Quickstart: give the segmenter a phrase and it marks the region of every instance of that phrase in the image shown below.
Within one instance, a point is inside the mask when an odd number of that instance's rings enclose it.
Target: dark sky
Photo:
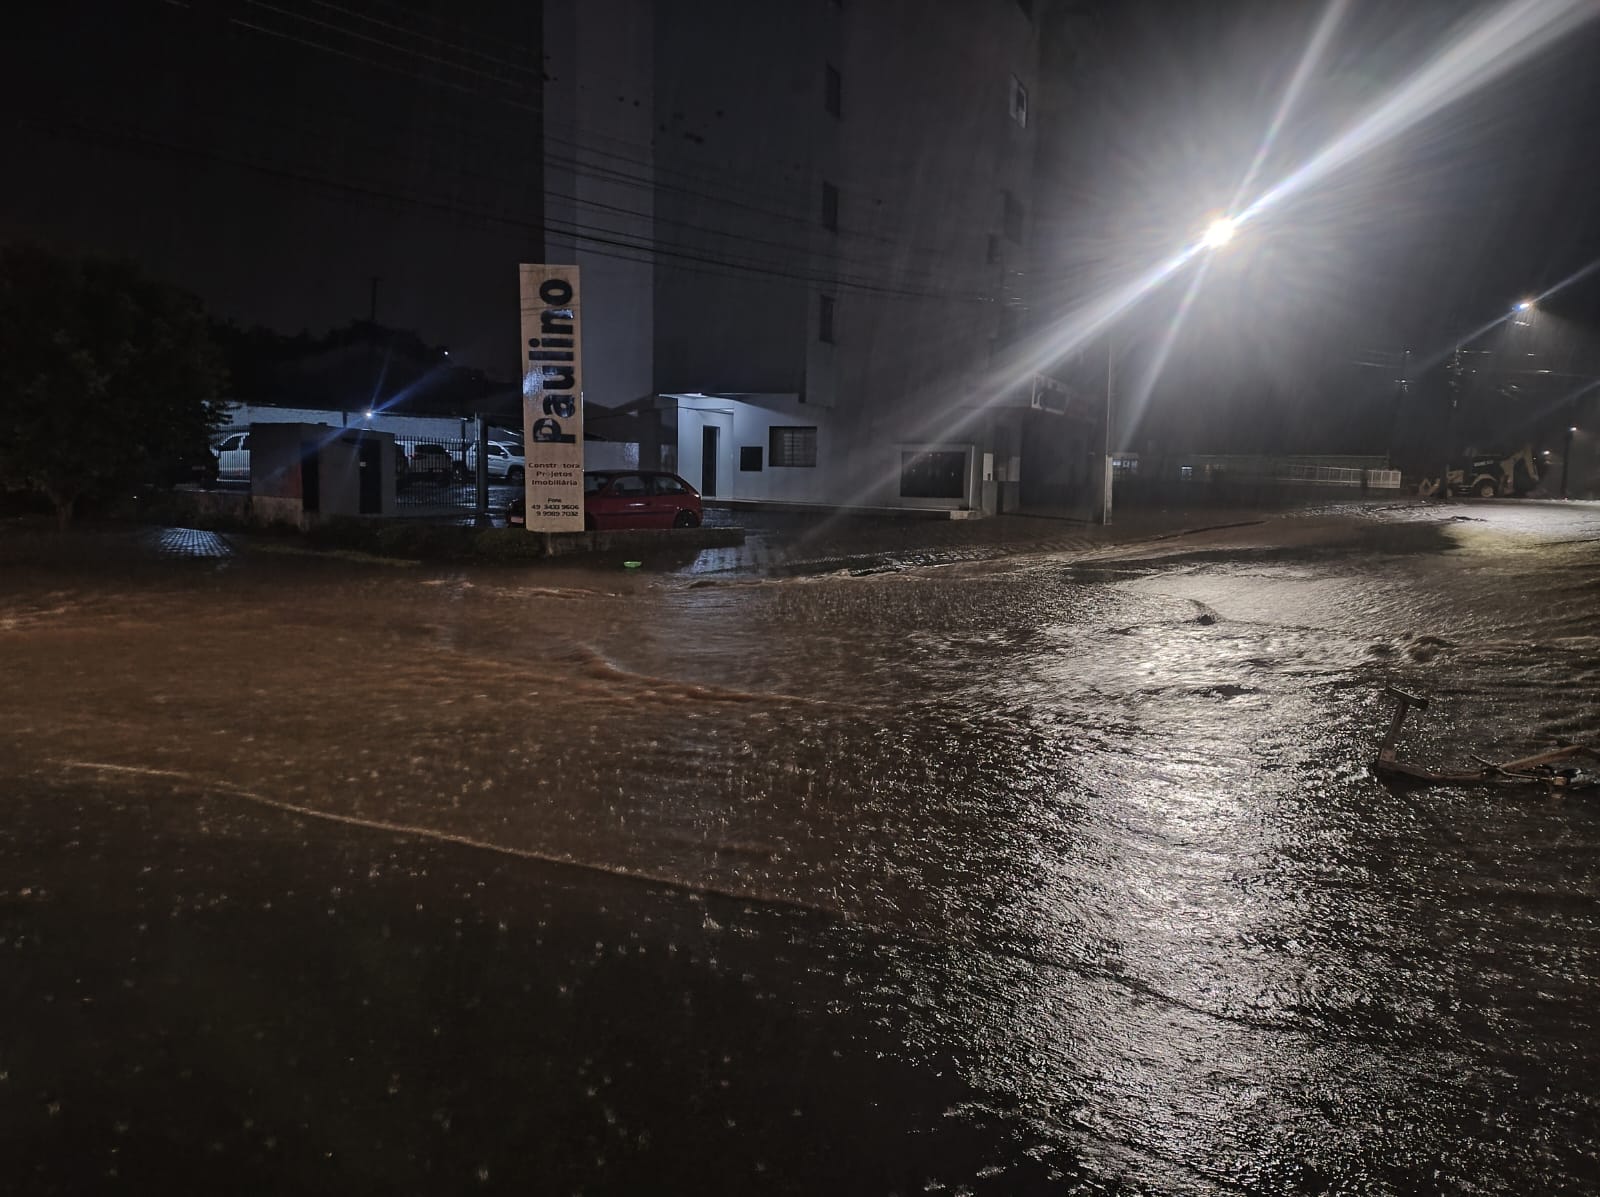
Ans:
[[[0,58],[7,115],[0,136],[9,182],[0,192],[0,235],[134,256],[234,319],[313,333],[366,315],[372,276],[379,276],[378,318],[452,348],[453,360],[513,375],[515,262],[540,256],[540,5],[524,0],[191,0],[66,1],[17,7]],[[1600,20],[1487,88],[1464,72],[1463,97],[1410,131],[1373,148],[1260,221],[1211,266],[1153,395],[1146,430],[1176,440],[1381,449],[1394,372],[1357,364],[1435,350],[1600,256],[1595,157],[1600,113]],[[1080,52],[1051,109],[1040,97],[1040,137],[1063,137],[1060,212],[1039,214],[1038,312],[1071,302],[1194,237],[1207,211],[1225,207],[1257,148],[1322,7],[1279,0],[1128,0],[1067,5]],[[1369,111],[1470,22],[1501,5],[1445,0],[1350,0],[1328,51],[1264,163],[1256,189],[1281,178]],[[1120,329],[1133,380],[1170,326],[1185,280],[1180,278],[1131,313]],[[1600,275],[1549,300],[1546,324],[1580,347],[1600,316]]]
[[[133,255],[149,269],[195,290],[213,310],[244,322],[315,333],[368,315],[372,276],[379,276],[378,319],[452,348],[452,359],[516,376],[516,263],[542,253],[539,141],[541,82],[539,5],[510,0],[409,0],[399,3],[225,0],[66,0],[12,10],[0,65],[7,104],[0,145],[9,181],[0,192],[0,233],[76,248]]]

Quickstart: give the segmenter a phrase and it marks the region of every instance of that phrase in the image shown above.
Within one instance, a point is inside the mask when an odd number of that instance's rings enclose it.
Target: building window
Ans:
[[[1022,206],[1010,191],[1003,191],[1003,232],[1006,239],[1016,244],[1021,245],[1024,216]]]
[[[826,111],[835,118],[842,118],[842,78],[840,72],[830,64],[825,67],[825,103]]]
[[[772,467],[815,467],[817,463],[817,428],[813,426],[772,426],[769,430],[768,460]]]
[[[1009,112],[1012,119],[1021,127],[1026,128],[1028,121],[1028,99],[1027,90],[1018,77],[1012,74],[1011,80]]]
[[[834,232],[838,230],[839,193],[837,187],[825,180],[822,184],[821,207],[821,224],[824,229]]]
[[[819,314],[818,337],[819,341],[832,344],[834,340],[834,316],[835,302],[833,297],[828,295],[820,295],[819,300]]]
[[[763,468],[763,447],[759,445],[753,446],[740,446],[739,468],[741,472],[760,472]]]

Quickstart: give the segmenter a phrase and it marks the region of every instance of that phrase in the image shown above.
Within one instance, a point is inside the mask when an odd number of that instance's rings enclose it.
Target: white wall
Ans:
[[[751,396],[744,399],[684,395],[664,397],[676,402],[678,474],[701,490],[703,429],[710,424],[720,428],[717,494],[708,497],[720,500],[805,503],[851,507],[896,507],[948,510],[979,506],[982,494],[980,447],[974,441],[877,444],[854,448],[844,443],[844,424],[833,412],[798,403],[795,396]],[[965,494],[959,499],[910,498],[900,496],[902,452],[934,452],[962,453]],[[770,463],[770,429],[776,426],[817,427],[817,467],[773,467]],[[747,445],[762,447],[763,469],[757,473],[739,470],[739,450]]]
[[[368,421],[364,411],[344,411],[329,409],[301,409],[237,404],[229,404],[224,428],[243,430],[253,424],[326,424],[335,427],[363,428],[405,437],[451,440],[471,439],[475,422],[471,418],[429,417],[377,413]],[[491,430],[491,439],[497,439]]]
[[[703,428],[710,424],[720,429],[716,499],[808,503],[837,503],[845,501],[840,489],[831,413],[797,401],[797,397],[773,395],[754,401],[708,396],[677,396],[678,473],[699,490],[702,485]],[[770,462],[770,429],[775,426],[817,427],[817,467],[773,467]],[[740,447],[759,446],[762,451],[762,469],[758,473],[739,470]]]

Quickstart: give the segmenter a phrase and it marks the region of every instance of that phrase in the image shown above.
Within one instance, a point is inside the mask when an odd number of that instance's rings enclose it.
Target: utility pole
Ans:
[[[1397,388],[1388,446],[1388,461],[1391,468],[1395,468],[1395,447],[1401,419],[1410,391],[1410,372],[1411,350],[1407,348],[1403,350],[1401,376],[1397,381]]]
[[[1565,446],[1563,452],[1561,492],[1562,500],[1570,499],[1569,489],[1570,463],[1577,426],[1570,424],[1566,428]]]
[[[370,392],[367,409],[371,410],[377,406],[378,402],[379,377],[377,367],[376,341],[377,333],[376,318],[379,282],[379,276],[370,276],[369,317],[367,337],[368,345],[368,369]]]
[[[1455,452],[1454,447],[1456,433],[1457,413],[1464,381],[1464,367],[1461,356],[1462,350],[1458,344],[1448,370],[1449,404],[1445,435],[1443,468],[1440,475],[1438,497],[1443,498],[1450,497],[1450,466]]]
[[[1101,490],[1098,502],[1101,526],[1109,526],[1112,521],[1113,487],[1112,430],[1113,401],[1115,377],[1115,348],[1113,335],[1108,331],[1106,341],[1107,360],[1106,369],[1105,403],[1101,465]]]

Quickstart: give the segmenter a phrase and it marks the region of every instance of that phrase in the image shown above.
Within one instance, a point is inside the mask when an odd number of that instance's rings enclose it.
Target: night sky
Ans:
[[[130,254],[156,273],[195,290],[213,311],[238,321],[315,334],[369,314],[372,276],[379,277],[377,319],[449,347],[455,360],[513,378],[517,372],[516,263],[542,254],[542,192],[538,146],[542,78],[539,6],[501,0],[461,6],[432,0],[406,0],[406,4],[132,0],[97,3],[70,0],[11,12],[3,62],[8,118],[0,145],[11,181],[0,198],[0,232],[70,248]]]
[[[543,62],[539,4],[285,0],[137,0],[22,6],[1,52],[8,115],[0,140],[10,182],[0,193],[0,236],[136,257],[153,272],[194,289],[217,314],[286,331],[320,331],[367,315],[372,277],[379,277],[378,320],[451,347],[453,359],[506,377],[515,371],[515,263],[542,255],[539,125]],[[1600,109],[1600,20],[1492,84],[1472,90],[1424,123],[1370,150],[1261,220],[1211,265],[1150,398],[1140,433],[1176,441],[1381,450],[1400,351],[1422,360],[1600,256],[1594,189]],[[1158,3],[1070,4],[1052,30],[1076,47],[1035,104],[1042,137],[1053,137],[1057,204],[1036,214],[1038,320],[1192,240],[1207,213],[1227,207],[1269,123],[1323,6],[1247,0]],[[1444,0],[1353,0],[1257,176],[1257,190],[1283,177],[1354,123],[1478,15],[1504,6]],[[1537,334],[1581,377],[1600,314],[1600,273],[1548,299]],[[1141,378],[1185,291],[1182,277],[1131,312],[1120,329],[1130,380]],[[889,131],[916,113],[889,114]]]

